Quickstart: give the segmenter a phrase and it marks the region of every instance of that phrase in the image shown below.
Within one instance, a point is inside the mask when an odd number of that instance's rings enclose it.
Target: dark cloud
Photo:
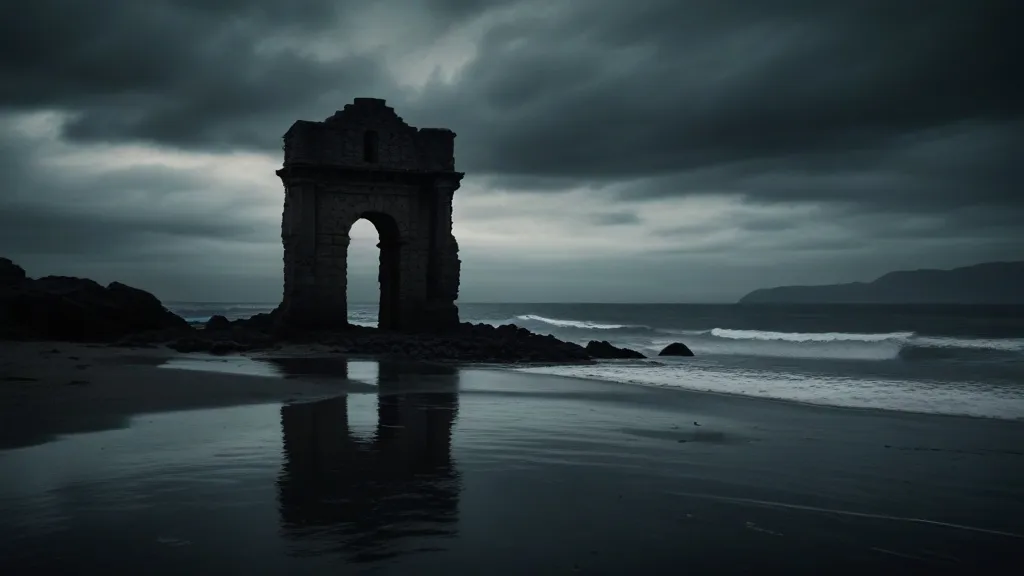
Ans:
[[[249,192],[244,189],[233,190],[217,184],[208,173],[175,169],[159,165],[114,166],[92,173],[71,169],[59,170],[45,164],[55,152],[46,138],[18,131],[10,119],[0,119],[0,169],[4,174],[3,192],[0,196],[0,247],[5,255],[19,258],[53,254],[76,257],[97,255],[124,259],[153,257],[170,249],[180,251],[182,241],[278,242],[276,230],[268,229],[250,204],[239,203]]]
[[[1024,96],[1012,59],[1022,46],[1014,27],[1023,8],[1014,0],[935,0],[925,10],[917,0],[785,1],[730,0],[713,3],[680,0],[574,1],[527,5],[484,35],[477,55],[452,85],[434,84],[410,103],[410,114],[449,124],[481,144],[464,151],[467,167],[477,171],[535,174],[641,174],[706,164],[883,142],[892,135],[972,119],[996,120],[1019,117]],[[385,90],[406,101],[381,74],[381,61],[365,54],[339,52],[330,64],[289,51],[266,51],[268,40],[344,28],[362,6],[318,0],[302,2],[215,0],[185,0],[81,2],[69,7],[54,0],[40,0],[8,14],[2,26],[5,82],[3,101],[10,105],[100,106],[73,127],[81,137],[138,137],[182,143],[277,145],[269,138],[255,138],[267,116],[324,111],[327,94],[337,96],[336,107],[353,94]],[[428,0],[410,4],[390,3],[394,19],[440,31],[494,8],[518,3],[471,0]],[[112,109],[124,110],[124,119],[115,123]]]
[[[622,200],[719,194],[740,195],[753,202],[810,201],[844,203],[853,209],[883,212],[953,211],[987,205],[996,219],[1005,210],[1024,211],[1024,169],[1016,157],[1024,146],[1024,86],[1011,55],[1024,49],[1012,23],[1022,14],[1022,4],[1010,1],[962,2],[867,1],[855,2],[695,2],[640,0],[546,13],[507,22],[486,36],[479,56],[463,70],[456,84],[431,86],[420,105],[458,130],[461,139],[487,144],[462,149],[459,161],[511,189],[558,189],[566,179],[594,186],[611,186]]]
[[[295,118],[324,116],[357,94],[387,95],[413,120],[453,127],[461,135],[460,165],[474,173],[529,180],[535,178],[617,180],[759,165],[756,193],[785,200],[810,186],[812,194],[843,196],[842,185],[808,178],[792,184],[781,171],[802,172],[810,162],[831,165],[838,179],[859,168],[877,172],[891,150],[937,130],[953,130],[966,122],[986,128],[1022,119],[1024,88],[1012,59],[1024,46],[1013,28],[1022,6],[1013,0],[937,0],[924,9],[917,0],[797,1],[734,0],[712,3],[676,0],[556,2],[543,10],[527,3],[484,35],[477,54],[451,84],[435,82],[413,98],[398,89],[374,53],[340,46],[328,61],[287,49],[270,50],[273,40],[345,29],[359,11],[354,5],[316,0],[297,3],[180,0],[79,2],[73,5],[43,0],[11,12],[0,26],[0,70],[7,80],[0,92],[0,104],[21,108],[62,108],[78,114],[66,131],[74,139],[112,141],[138,139],[184,146],[278,148],[282,133]],[[507,3],[478,0],[423,0],[390,15],[439,32]],[[1019,122],[998,149],[987,150],[998,159],[1020,141]],[[915,169],[940,169],[956,150],[945,150],[937,160]],[[663,193],[693,193],[684,180]],[[965,178],[994,173],[967,166]],[[981,190],[1007,188],[999,180]],[[993,180],[1006,170],[998,165]]]
[[[840,254],[851,270],[874,271],[864,250],[877,246],[876,266],[934,257],[930,265],[1022,252],[1024,117],[1024,86],[1014,57],[1024,49],[1017,30],[1024,8],[1017,0],[718,0],[519,0],[380,0],[372,2],[241,0],[74,1],[38,0],[7,10],[0,26],[0,110],[12,116],[51,110],[67,114],[60,138],[75,144],[147,144],[196,152],[250,150],[279,156],[282,134],[295,119],[323,119],[356,96],[384,96],[412,125],[449,126],[458,133],[458,163],[483,194],[534,192],[518,205],[458,204],[457,217],[494,221],[544,212],[543,198],[586,189],[589,206],[579,206],[576,222],[615,235],[625,230],[680,244],[677,253],[723,260],[726,254],[798,254],[793,261]],[[0,134],[0,168],[6,176],[0,202],[0,252],[32,254],[136,254],[197,241],[268,245],[277,241],[278,230],[238,203],[245,191],[209,181],[202,172],[139,165],[95,174],[53,169],[42,162],[50,150]],[[684,218],[678,225],[645,219],[644,208],[677,198],[733,198],[748,210],[716,219]],[[431,79],[416,88],[394,74],[411,66]],[[435,61],[466,61],[453,75],[428,74]],[[99,210],[83,198],[123,198]]]
[[[358,90],[373,92],[386,85],[380,63],[371,57],[355,54],[330,62],[315,61],[290,50],[273,50],[267,43],[276,38],[322,31],[338,24],[337,2],[224,1],[162,0],[142,3],[125,0],[109,0],[68,3],[55,0],[22,3],[17,10],[8,10],[0,23],[0,72],[6,80],[0,88],[0,105],[15,110],[58,109],[76,113],[66,132],[71,139],[97,141],[143,141],[185,146],[219,148],[246,146],[266,149],[279,144],[281,134],[306,109],[328,110],[327,99],[338,105],[351,98],[347,92]]]
[[[434,114],[455,125],[460,134],[486,136],[489,146],[475,147],[467,160],[480,170],[535,174],[630,175],[795,154],[885,145],[891,137],[970,119],[997,120],[1019,117],[1024,96],[1011,56],[1022,44],[1011,23],[1021,6],[1015,2],[932,1],[926,10],[917,1],[805,2],[698,2],[642,0],[634,2],[569,3],[577,8],[508,22],[485,36],[479,57],[470,64],[453,87],[435,86],[432,94]]]

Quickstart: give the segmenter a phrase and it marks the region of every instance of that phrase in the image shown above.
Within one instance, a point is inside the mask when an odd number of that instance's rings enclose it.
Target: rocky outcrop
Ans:
[[[7,258],[0,258],[0,287],[17,285],[25,281],[27,278],[25,270]]]
[[[693,352],[684,344],[676,342],[665,347],[659,354],[659,356],[694,356]]]
[[[592,340],[587,345],[585,349],[591,358],[598,359],[638,359],[647,358],[643,353],[630,349],[617,347],[606,341],[600,341]]]
[[[184,331],[189,329],[186,322],[166,309],[156,297],[147,292],[115,282],[105,287],[91,280],[71,277],[49,276],[33,280],[25,276],[22,269],[8,260],[2,260],[0,267],[0,338],[23,340],[108,341],[145,331]]]

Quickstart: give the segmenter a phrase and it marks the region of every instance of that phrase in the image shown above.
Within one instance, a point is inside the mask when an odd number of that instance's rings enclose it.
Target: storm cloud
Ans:
[[[1018,158],[1024,147],[1024,84],[1011,59],[1024,48],[1013,28],[1024,12],[1015,0],[852,0],[844,1],[548,0],[379,0],[375,2],[194,0],[37,2],[8,10],[0,24],[0,170],[0,252],[20,261],[33,273],[73,273],[136,283],[167,299],[275,299],[280,296],[280,184],[272,172],[281,160],[281,135],[295,119],[323,119],[357,96],[383,97],[413,126],[448,126],[457,132],[457,167],[469,173],[456,199],[456,228],[465,261],[462,300],[671,301],[730,299],[767,284],[868,280],[891,269],[958,266],[987,260],[1024,258],[1024,171]],[[354,298],[373,299],[373,228],[359,227],[353,244]]]

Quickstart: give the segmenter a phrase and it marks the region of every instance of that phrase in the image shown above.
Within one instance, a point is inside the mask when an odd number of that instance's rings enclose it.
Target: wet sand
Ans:
[[[0,347],[0,422],[4,423],[0,438],[0,449],[27,446],[50,440],[59,435],[124,427],[133,415],[150,413],[324,397],[355,390],[376,390],[358,382],[310,377],[285,379],[264,377],[255,378],[242,374],[156,369],[170,359],[190,357],[165,348],[117,348],[105,346],[46,342],[23,343],[1,342]],[[304,347],[283,350],[279,353],[298,357],[305,354],[325,353],[326,349]],[[216,363],[232,359],[197,355]]]
[[[229,573],[520,574],[749,573],[776,569],[792,574],[854,571],[1018,574],[1024,541],[1024,422],[834,408],[490,370],[380,365],[366,384],[339,377],[338,362],[299,358],[274,365],[282,376],[251,376],[155,367],[174,356],[159,350],[126,351],[53,345],[20,345],[15,353],[5,348],[0,364],[3,380],[3,445],[23,447],[0,453],[0,534],[13,544],[0,555],[13,563],[3,574],[64,572]],[[77,454],[88,473],[63,469],[44,491],[42,479],[69,453]],[[253,403],[257,405],[165,414],[131,420],[132,414]],[[57,497],[62,503],[58,520],[48,520],[40,503]],[[40,445],[53,435],[119,427],[129,429],[83,434]],[[285,405],[259,403],[330,397],[326,400]]]

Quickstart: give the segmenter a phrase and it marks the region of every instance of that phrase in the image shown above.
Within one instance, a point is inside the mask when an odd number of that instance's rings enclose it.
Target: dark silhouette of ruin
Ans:
[[[358,98],[323,122],[296,121],[284,136],[284,165],[277,173],[286,187],[281,239],[284,245],[284,295],[277,320],[285,326],[298,329],[333,329],[347,326],[347,257],[350,227],[361,218],[372,222],[380,236],[380,282],[379,328],[410,331],[443,330],[459,325],[457,306],[460,269],[457,243],[452,233],[452,198],[464,174],[454,170],[454,132],[446,129],[410,127],[381,99]]]
[[[294,554],[341,553],[353,562],[371,562],[405,553],[424,551],[424,536],[436,549],[438,536],[456,536],[460,482],[451,453],[451,431],[458,411],[457,372],[454,367],[431,367],[432,373],[411,372],[381,363],[378,381],[381,391],[377,398],[377,428],[370,439],[359,439],[349,432],[348,399],[344,396],[315,402],[286,405],[280,408],[285,460],[277,484],[282,535],[292,543]],[[402,379],[407,377],[416,384],[416,392],[402,392]]]

